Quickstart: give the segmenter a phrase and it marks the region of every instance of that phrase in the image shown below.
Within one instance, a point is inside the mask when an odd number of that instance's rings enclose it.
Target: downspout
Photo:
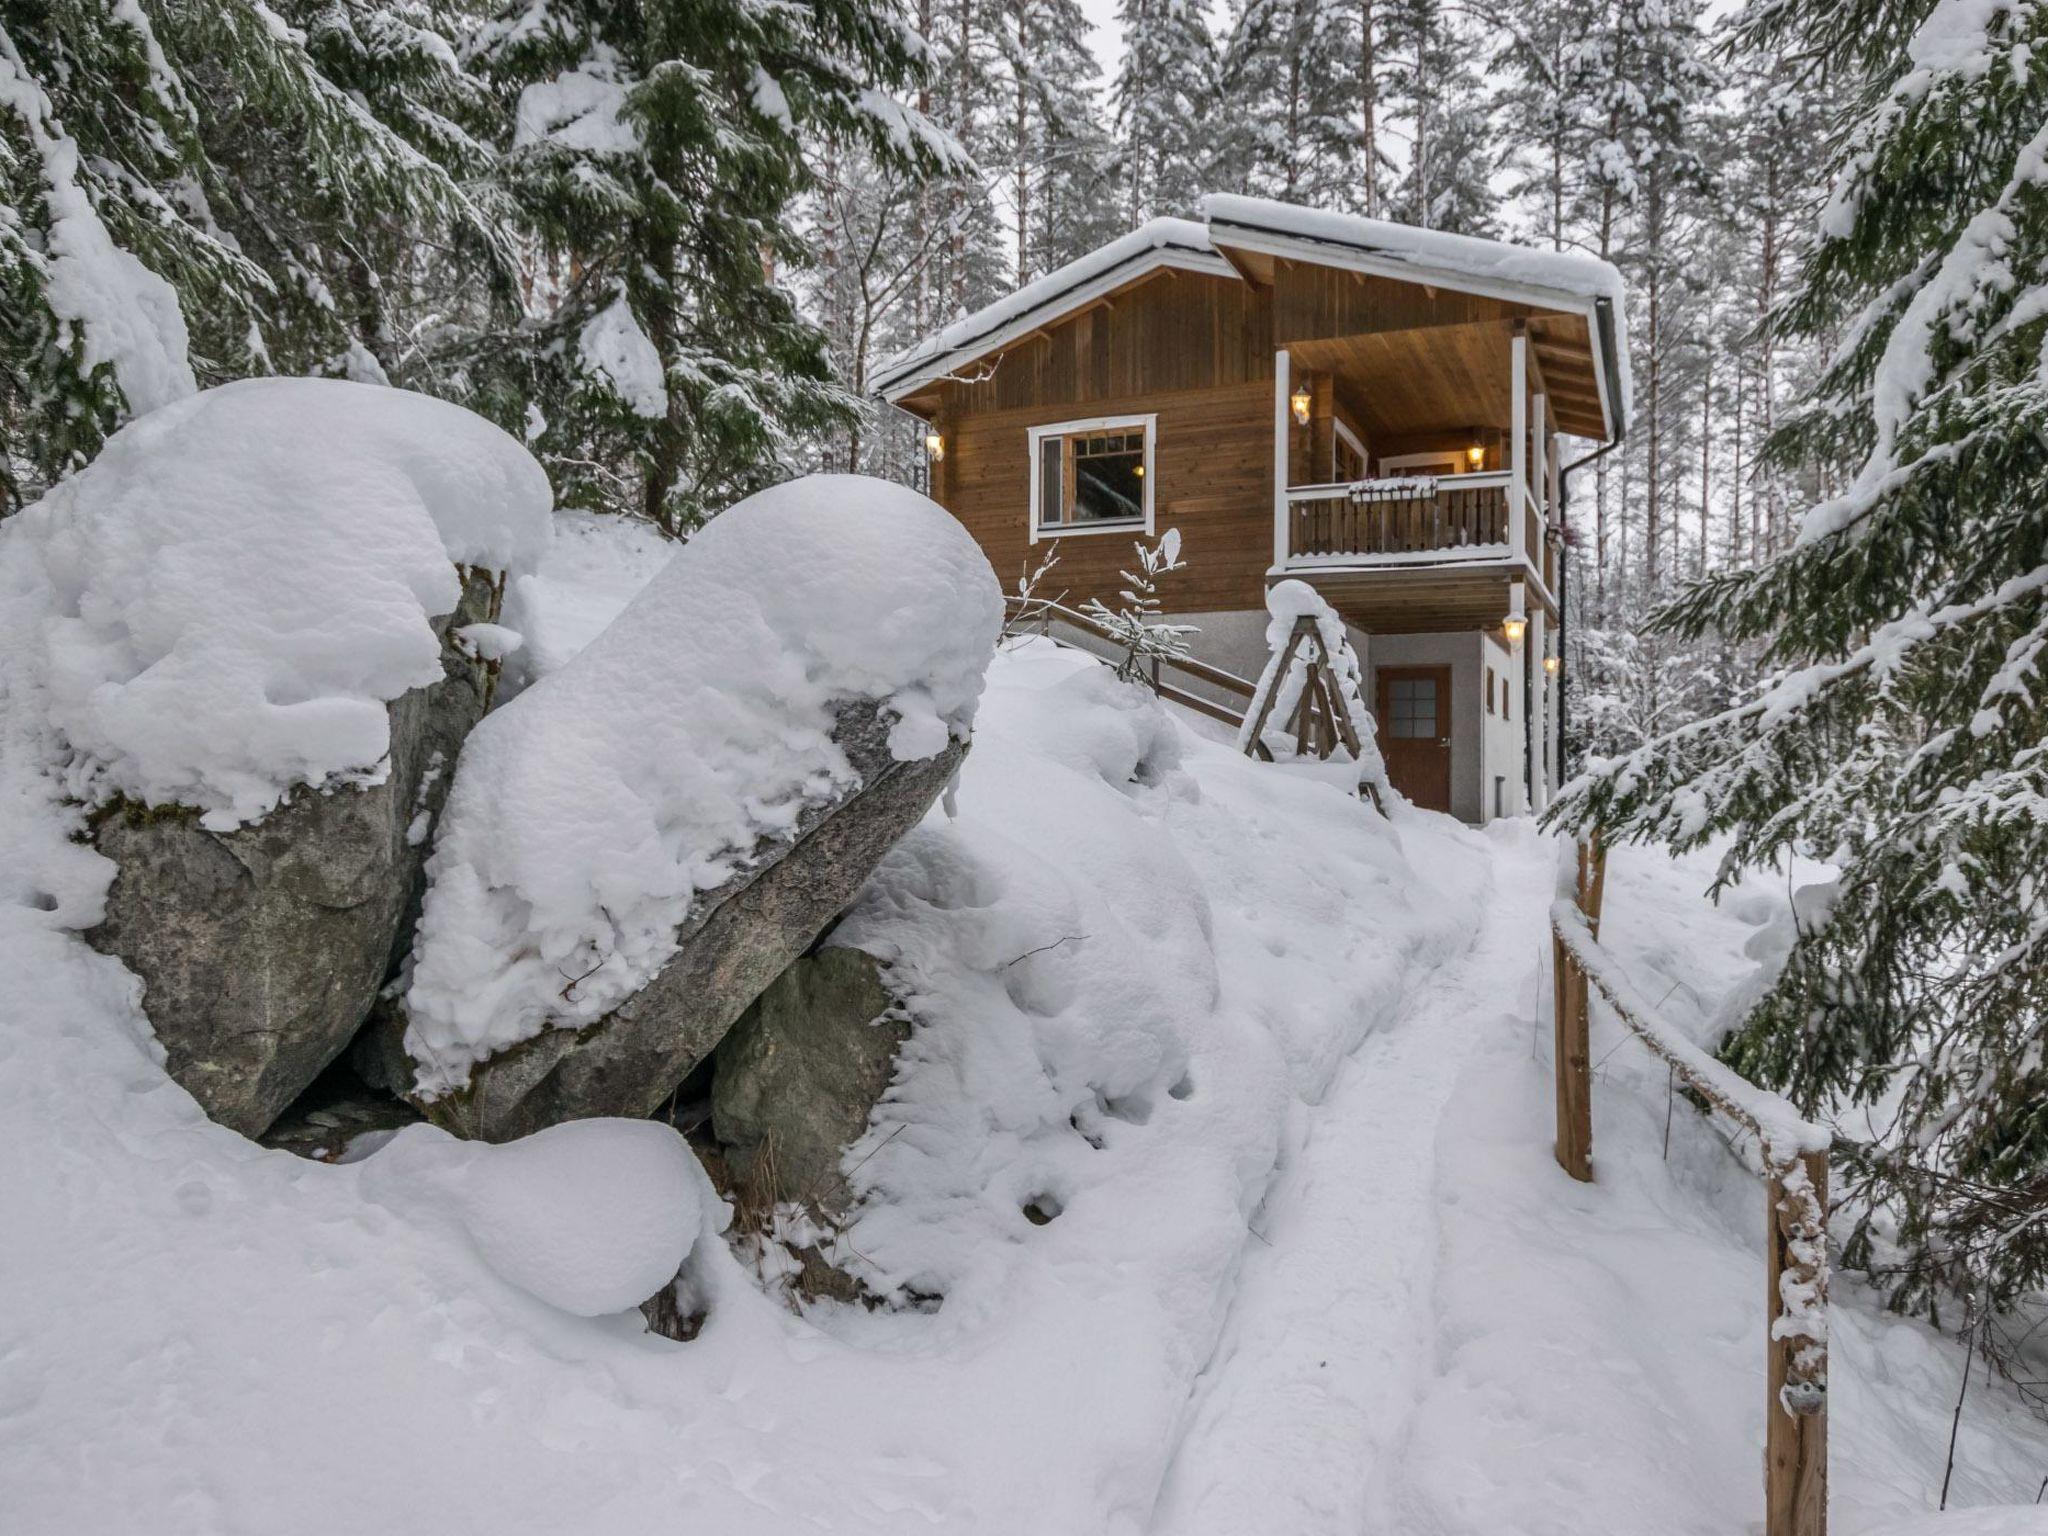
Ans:
[[[1569,631],[1569,573],[1571,566],[1571,545],[1561,542],[1558,570],[1558,653],[1560,660],[1557,697],[1557,727],[1559,739],[1558,788],[1571,778],[1567,763],[1569,714],[1570,670],[1564,663]],[[1612,441],[1559,469],[1559,501],[1558,512],[1560,531],[1565,529],[1570,496],[1570,477],[1572,472],[1601,458],[1622,444],[1618,435]]]

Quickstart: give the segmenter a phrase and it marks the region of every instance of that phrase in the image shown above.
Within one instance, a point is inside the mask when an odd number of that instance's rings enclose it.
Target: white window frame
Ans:
[[[1382,476],[1388,476],[1404,470],[1427,469],[1433,466],[1440,475],[1454,475],[1465,472],[1465,456],[1462,450],[1439,450],[1382,457],[1379,462]],[[1450,466],[1448,470],[1442,468],[1447,462]]]
[[[1140,532],[1149,539],[1155,531],[1155,491],[1156,413],[1080,419],[1029,427],[1027,453],[1029,465],[1027,519],[1030,545],[1049,539]],[[1049,436],[1063,436],[1136,427],[1142,429],[1144,442],[1142,488],[1143,518],[1079,525],[1041,526],[1041,440]]]
[[[1370,466],[1371,457],[1362,438],[1339,418],[1332,416],[1332,422],[1336,435],[1356,453],[1361,463]]]

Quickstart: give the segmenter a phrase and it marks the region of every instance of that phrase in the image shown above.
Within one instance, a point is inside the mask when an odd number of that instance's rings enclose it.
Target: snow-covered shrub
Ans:
[[[41,719],[74,797],[197,807],[214,830],[262,817],[294,786],[380,782],[389,740],[387,702],[443,676],[434,620],[453,612],[463,591],[458,565],[517,572],[531,567],[549,538],[550,489],[538,465],[507,434],[461,408],[407,392],[334,380],[262,379],[228,385],[174,402],[122,428],[94,463],[0,526],[0,699]]]
[[[1179,558],[1181,538],[1177,529],[1168,529],[1154,544],[1134,543],[1139,571],[1119,573],[1131,585],[1120,592],[1123,607],[1113,610],[1099,598],[1090,598],[1081,611],[1097,623],[1122,653],[1116,664],[1117,676],[1126,681],[1135,680],[1154,662],[1184,659],[1191,653],[1185,637],[1198,632],[1197,627],[1164,622],[1156,584],[1161,576],[1186,568]]]
[[[915,491],[856,476],[815,476],[756,493],[714,520],[574,659],[487,718],[466,742],[429,869],[430,885],[416,941],[406,1040],[428,1094],[460,1087],[473,1064],[552,1026],[576,1029],[602,1018],[659,972],[695,899],[745,869],[761,844],[792,836],[806,810],[851,794],[857,779],[833,736],[835,702],[877,700],[893,719],[888,744],[898,762],[931,758],[969,730],[1003,612],[999,587],[978,546],[952,517]]]

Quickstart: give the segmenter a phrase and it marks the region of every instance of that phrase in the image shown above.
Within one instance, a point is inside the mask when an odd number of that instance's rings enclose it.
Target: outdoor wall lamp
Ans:
[[[1510,646],[1520,645],[1527,630],[1527,619],[1521,614],[1511,614],[1504,619],[1502,625],[1504,636]]]
[[[1307,425],[1310,419],[1312,399],[1309,389],[1304,385],[1296,388],[1290,396],[1292,412],[1297,423],[1301,425]]]
[[[1561,669],[1561,662],[1559,656],[1551,655],[1544,658],[1543,666],[1546,674],[1555,677]]]
[[[934,462],[942,460],[944,456],[944,445],[942,435],[936,431],[931,431],[924,436],[924,447],[929,459]]]
[[[1476,472],[1480,471],[1483,467],[1485,456],[1485,448],[1481,445],[1475,442],[1466,449],[1466,457],[1471,471]]]

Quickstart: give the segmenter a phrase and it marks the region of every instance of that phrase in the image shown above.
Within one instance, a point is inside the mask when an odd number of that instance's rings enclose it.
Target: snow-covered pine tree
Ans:
[[[1115,146],[1100,113],[1099,66],[1088,43],[1088,22],[1076,0],[1006,0],[998,26],[1007,100],[985,129],[979,153],[983,164],[996,174],[1008,208],[1009,243],[1014,253],[1013,284],[1020,285],[1113,238],[1125,228],[1116,181],[1119,169]]]
[[[453,178],[352,92],[374,87],[367,67],[344,87],[290,24],[298,6],[269,10],[237,0],[144,1],[115,7],[83,0],[0,8],[0,505],[0,512],[91,455],[122,419],[210,382],[251,372],[342,367],[388,320],[379,256],[412,242],[482,236],[485,224]],[[412,64],[445,78],[454,55],[431,38],[404,39],[394,21],[364,58],[412,52]]]
[[[266,114],[248,113],[221,131],[215,156],[236,185],[251,248],[271,251],[304,277],[280,291],[279,302],[293,311],[288,329],[318,336],[318,312],[344,294],[353,333],[340,353],[313,355],[289,345],[270,348],[281,371],[314,370],[389,381],[460,399],[468,382],[439,369],[440,352],[461,336],[517,309],[520,289],[511,214],[494,182],[502,104],[489,86],[460,62],[480,19],[464,0],[273,0],[272,9],[297,32],[320,75],[461,188],[453,217],[436,217],[442,209],[396,200],[385,209],[313,198],[276,208],[264,195],[275,159],[295,152]]]
[[[1124,56],[1112,93],[1118,136],[1123,148],[1124,193],[1132,223],[1160,215],[1188,215],[1215,179],[1213,140],[1217,132],[1219,56],[1200,5],[1194,0],[1121,0],[1118,15],[1123,28]]]
[[[1574,42],[1584,29],[1584,6],[1577,0],[1533,0],[1501,14],[1493,67],[1501,85],[1497,97],[1509,159],[1515,176],[1511,191],[1538,238],[1555,250],[1564,250],[1571,239],[1591,127],[1588,108],[1589,86]]]
[[[1390,216],[1400,222],[1483,237],[1499,233],[1498,212],[1491,176],[1500,157],[1488,94],[1477,68],[1478,46],[1457,27],[1456,8],[1439,0],[1380,0],[1377,9],[1383,21],[1383,58],[1388,72],[1379,94],[1409,131],[1408,172],[1394,188]]]
[[[1355,0],[1242,0],[1225,43],[1221,68],[1222,94],[1231,109],[1220,117],[1220,135],[1231,141],[1225,180],[1257,194],[1320,207],[1362,207],[1365,191],[1359,122],[1354,115],[1360,96],[1360,16]]]
[[[795,435],[847,421],[857,403],[832,376],[822,333],[800,314],[776,272],[805,258],[792,207],[807,182],[806,137],[840,135],[895,163],[926,169],[957,164],[957,147],[894,95],[915,83],[925,47],[891,5],[874,0],[822,0],[766,8],[735,0],[658,0],[625,9],[593,0],[517,0],[480,35],[474,64],[512,103],[512,129],[501,172],[509,196],[553,263],[526,322],[479,337],[467,355],[480,403],[508,425],[522,422],[567,505],[630,506],[671,534],[786,471]]]
[[[2048,8],[1915,0],[1771,0],[1748,17],[1752,41],[1786,43],[1808,67],[1860,67],[1867,82],[1811,252],[1784,315],[1787,335],[1844,337],[1818,391],[1771,439],[1779,461],[1840,465],[1847,489],[1806,509],[1794,542],[1759,569],[1697,583],[1662,618],[1677,635],[1759,641],[1781,670],[1750,701],[1674,732],[1577,783],[1555,808],[1557,821],[1684,849],[1723,839],[1720,884],[1807,853],[1839,871],[1824,899],[1802,901],[1802,929],[1778,981],[1722,1048],[1732,1065],[1812,1109],[1872,1105],[1870,1116],[1843,1115],[1843,1147],[1863,1213],[1847,1258],[1891,1277],[1896,1302],[1933,1306],[1947,1287],[2001,1302],[2048,1279],[2048,702],[2048,374]]]
[[[1811,381],[1822,347],[1789,347],[1779,334],[1778,309],[1813,230],[1816,166],[1825,165],[1829,128],[1845,109],[1829,76],[1805,72],[1776,43],[1739,50],[1733,69],[1743,102],[1722,176],[1726,217],[1739,248],[1729,285],[1743,319],[1744,345],[1736,355],[1732,436],[1737,447],[1730,538],[1731,555],[1755,561],[1786,542],[1785,515],[1797,494],[1778,467],[1757,459],[1756,446],[1776,429],[1779,400],[1797,396]]]

